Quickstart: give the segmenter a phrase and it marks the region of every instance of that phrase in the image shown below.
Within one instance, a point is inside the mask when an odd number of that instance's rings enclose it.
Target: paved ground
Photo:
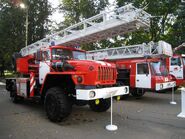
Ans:
[[[0,139],[10,139],[8,138],[17,139],[80,139],[84,138],[93,139],[99,138],[104,139],[114,138],[115,139],[119,138],[132,139],[185,139],[185,119],[180,119],[175,116],[180,112],[180,93],[175,94],[175,99],[178,104],[176,105],[169,105],[171,95],[170,93],[164,94],[151,93],[147,93],[142,99],[135,99],[132,97],[125,101],[114,102],[114,115],[113,113],[114,123],[120,128],[115,132],[110,132],[105,130],[105,126],[109,123],[110,111],[102,113],[97,113],[93,112],[87,107],[74,107],[71,115],[65,122],[57,124],[49,121],[45,115],[44,108],[40,105],[29,102],[25,102],[21,104],[14,104],[9,100],[9,95],[2,84],[0,87]]]

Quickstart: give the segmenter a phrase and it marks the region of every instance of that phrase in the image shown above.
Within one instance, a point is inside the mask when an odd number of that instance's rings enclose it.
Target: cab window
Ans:
[[[142,64],[137,64],[137,74],[149,74],[149,70],[148,65],[147,63],[140,63]]]
[[[179,65],[180,67],[181,63],[180,58],[171,58],[171,66]]]
[[[50,58],[49,51],[43,51],[42,54],[42,60],[45,61],[50,60]]]
[[[72,54],[71,50],[58,48],[54,48],[56,49],[52,49],[52,59],[55,60],[67,59],[71,59],[73,57]]]

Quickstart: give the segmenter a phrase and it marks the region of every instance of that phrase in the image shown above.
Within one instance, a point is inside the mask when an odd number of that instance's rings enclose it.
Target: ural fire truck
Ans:
[[[111,11],[106,11],[67,28],[21,49],[20,53],[20,57],[16,59],[16,70],[19,76],[16,78],[12,78],[6,79],[6,89],[10,92],[10,96],[15,103],[24,99],[31,99],[38,98],[44,102],[46,113],[48,117],[51,121],[58,122],[68,116],[71,112],[73,102],[86,101],[92,110],[98,112],[106,111],[110,106],[110,96],[126,95],[130,92],[128,86],[116,86],[117,72],[115,64],[105,62],[90,60],[86,60],[86,55],[84,51],[74,48],[80,44],[93,42],[129,32],[137,30],[140,28],[144,29],[149,27],[150,15],[145,12],[141,9],[137,9],[131,5],[127,5]]]
[[[130,92],[133,96],[138,97],[139,97],[143,96],[147,89],[148,90],[155,91],[159,91],[175,87],[176,83],[173,79],[168,73],[166,66],[165,60],[165,56],[172,56],[172,50],[171,45],[163,41],[159,41],[158,43],[154,43],[152,42],[147,44],[143,44],[128,46],[119,47],[117,48],[105,49],[90,51],[89,50],[88,59],[103,60],[107,62],[113,63],[117,64],[118,76],[117,82],[123,85],[129,85],[130,87]]]

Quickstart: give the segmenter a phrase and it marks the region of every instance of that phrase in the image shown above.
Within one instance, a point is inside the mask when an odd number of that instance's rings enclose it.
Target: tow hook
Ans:
[[[117,96],[116,99],[118,101],[122,98],[119,96]]]
[[[96,99],[95,102],[96,105],[99,105],[100,104],[100,100],[98,99]]]

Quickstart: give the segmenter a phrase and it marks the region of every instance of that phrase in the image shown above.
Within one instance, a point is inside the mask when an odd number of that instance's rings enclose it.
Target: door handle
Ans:
[[[138,79],[137,81],[139,81]]]

